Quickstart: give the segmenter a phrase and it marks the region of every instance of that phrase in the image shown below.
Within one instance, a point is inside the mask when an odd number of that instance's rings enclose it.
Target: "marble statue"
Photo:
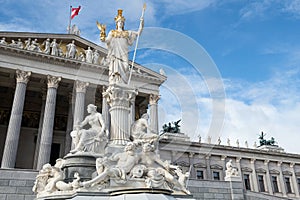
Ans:
[[[28,50],[40,52],[42,52],[40,48],[40,46],[37,39],[33,39],[35,40],[32,40],[30,46],[29,45]]]
[[[202,139],[200,134],[199,136],[198,134],[198,143],[201,143],[201,139]]]
[[[77,51],[76,47],[75,42],[73,39],[72,42],[66,45],[67,50],[66,51],[66,58],[68,58],[75,59],[75,58]]]
[[[146,143],[144,142],[151,143],[157,141],[158,137],[158,135],[153,133],[148,133],[148,122],[149,116],[146,112],[145,114],[143,114],[141,118],[134,122],[131,127],[131,138],[134,142],[141,143],[139,142]]]
[[[208,144],[211,144],[212,137],[210,136],[208,136],[207,139]]]
[[[122,15],[122,10],[118,10],[118,14],[115,18],[116,30],[111,30],[106,37],[105,32],[105,26],[97,22],[97,25],[100,31],[100,37],[101,41],[107,43],[108,53],[107,58],[109,62],[109,84],[120,83],[127,83],[129,78],[128,50],[128,47],[131,46],[137,37],[142,32],[143,26],[137,31],[124,30],[125,19]]]
[[[50,54],[51,48],[50,49],[51,43],[49,38],[48,38],[41,44],[44,45],[44,51],[42,51],[46,54]]]
[[[31,38],[27,38],[29,39],[25,40],[25,45],[24,49],[29,50],[29,49],[31,42]]]
[[[109,160],[117,162],[117,164],[113,166],[109,166],[104,162],[108,160],[106,159],[102,159],[103,166],[100,166],[104,168],[100,172],[100,174],[92,180],[83,182],[82,185],[85,187],[89,187],[92,185],[100,183],[105,180],[109,177],[111,178],[111,177],[119,179],[126,181],[127,177],[134,166],[138,163],[138,159],[139,159],[135,152],[135,144],[131,142],[128,142],[125,147],[123,152],[112,155],[109,159]]]
[[[240,145],[239,140],[237,138],[236,143],[236,144],[239,149]]]
[[[217,141],[217,144],[220,145],[221,143],[221,141],[220,136]]]
[[[93,54],[93,64],[99,64],[99,59],[100,55],[98,51],[99,50],[95,50]]]
[[[248,142],[246,140],[245,142],[245,147],[248,148],[249,148]]]
[[[110,31],[107,38],[105,32],[105,25],[97,24],[101,32],[100,33],[101,40],[107,44],[108,48],[108,54],[101,64],[109,67],[109,85],[103,94],[104,97],[110,106],[110,122],[111,132],[109,134],[104,120],[101,113],[97,112],[97,107],[91,103],[87,107],[88,114],[83,121],[74,123],[74,130],[70,133],[74,147],[63,159],[58,159],[55,165],[45,164],[37,175],[33,190],[37,195],[37,199],[61,199],[72,198],[81,193],[84,197],[89,196],[103,196],[107,199],[116,192],[121,194],[138,193],[144,193],[164,195],[183,195],[190,194],[186,187],[189,176],[189,172],[184,172],[180,167],[160,158],[157,146],[159,137],[157,132],[153,133],[148,124],[149,115],[145,114],[129,126],[132,120],[129,116],[130,112],[130,104],[137,94],[137,90],[131,85],[125,85],[129,78],[128,53],[128,47],[132,44],[143,29],[142,24],[138,31],[130,31],[124,30],[124,25],[125,19],[122,15],[122,10],[119,10],[115,20],[117,29]],[[67,47],[66,57],[78,59],[95,64],[99,64],[99,52],[96,50],[92,51],[90,46],[87,50],[80,50],[77,57],[75,42],[73,40]],[[51,55],[60,56],[62,55],[60,46],[54,38],[50,44],[51,52],[47,50]],[[180,120],[174,123],[176,132],[179,132],[179,124]],[[143,17],[141,17],[141,25],[143,21]],[[110,140],[108,144],[108,135]]]
[[[177,166],[169,164],[170,163],[166,161],[162,161],[158,155],[154,152],[154,146],[146,142],[143,146],[142,152],[140,157],[141,159],[140,163],[146,166],[147,168],[146,172],[148,177],[146,180],[148,187],[152,187],[158,184],[157,180],[165,181],[171,184],[176,188],[181,191],[182,191],[187,194],[191,194],[190,193],[185,187],[185,182],[180,183],[174,176],[170,173],[172,169],[177,169],[177,173],[181,173]],[[165,177],[162,179],[158,178],[161,176]]]
[[[85,62],[85,54],[84,56],[83,52],[80,52],[78,57],[76,58],[79,60]]]
[[[237,176],[238,176],[238,172],[236,168],[234,168],[232,164],[232,160],[230,159],[226,164],[226,169],[225,174],[226,172],[226,177]]]
[[[230,146],[230,140],[231,139],[227,138],[227,145]]]
[[[19,37],[17,44],[18,46],[17,47],[21,49],[25,48],[24,47],[23,43]]]
[[[4,37],[0,40],[0,44],[5,45],[7,45],[6,38]]]
[[[257,148],[257,145],[256,140],[253,145],[254,148]]]
[[[74,24],[74,26],[73,24],[70,30],[70,34],[72,34],[80,36],[81,31],[80,30],[77,25]],[[69,32],[69,27],[67,29]]]
[[[80,177],[78,173],[76,171],[74,174],[74,178],[75,178],[72,182],[68,183],[64,182],[64,174],[62,168],[64,164],[64,160],[62,159],[58,159],[57,158],[56,163],[53,167],[48,163],[44,165],[43,166],[36,178],[36,180],[32,189],[32,191],[38,195],[38,196],[48,194],[50,194],[57,191],[67,191],[79,188],[80,186]]]
[[[17,42],[15,40],[11,40],[11,44],[10,42],[9,46],[17,48],[18,46]]]
[[[59,45],[56,41],[56,39],[53,39],[53,40],[50,45],[51,49],[51,55],[58,56],[59,56],[59,49],[60,49]]]
[[[108,130],[107,130],[101,113],[97,112],[97,108],[94,104],[89,104],[87,107],[87,111],[89,114],[79,125],[75,125],[75,130],[74,130],[70,133],[74,143],[75,147],[74,149],[70,151],[71,153],[82,152],[86,151],[87,152],[92,152],[96,153],[103,154],[108,141]],[[83,129],[83,127],[88,124],[91,126],[89,129]]]
[[[85,50],[86,60],[86,62],[91,63],[93,62],[93,52],[89,46],[87,50]]]

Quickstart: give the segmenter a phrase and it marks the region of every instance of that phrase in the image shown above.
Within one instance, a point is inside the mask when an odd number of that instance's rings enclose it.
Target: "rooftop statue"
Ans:
[[[107,57],[109,68],[109,84],[119,83],[123,83],[127,84],[129,79],[129,72],[128,51],[128,47],[132,45],[136,39],[138,35],[142,33],[143,26],[140,27],[138,31],[124,30],[125,19],[122,15],[122,10],[118,10],[117,16],[115,17],[116,29],[109,32],[107,36],[105,32],[106,30],[106,26],[97,22],[98,29],[100,30],[100,41],[107,43],[108,53]],[[142,17],[141,19],[142,25],[144,20]]]
[[[180,120],[173,122],[169,122],[167,126],[167,124],[164,124],[162,128],[163,128],[163,133],[169,132],[170,133],[180,133],[180,127],[179,122],[180,124],[181,118]],[[174,126],[171,125],[173,124]]]
[[[269,140],[264,139],[264,138],[266,135],[265,133],[261,132],[261,135],[260,133],[258,140],[259,138],[260,146],[267,145],[276,146],[275,144],[276,142],[274,138],[275,137],[271,137],[271,139]]]

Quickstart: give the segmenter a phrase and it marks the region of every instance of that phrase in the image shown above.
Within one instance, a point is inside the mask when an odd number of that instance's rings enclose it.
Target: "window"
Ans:
[[[196,174],[197,179],[204,179],[204,174],[202,170],[198,170],[197,169]]]
[[[271,177],[273,188],[273,192],[278,193],[279,191],[278,183],[277,178],[277,176],[273,176]]]
[[[285,179],[286,189],[287,193],[292,193],[290,179],[290,177],[285,177]]]
[[[297,182],[299,190],[300,190],[300,178],[297,178]]]
[[[258,179],[259,187],[260,192],[265,192],[264,177],[263,175],[258,175]]]
[[[220,180],[220,173],[215,171],[213,171],[213,180]]]
[[[246,190],[251,190],[250,182],[250,178],[249,174],[244,174],[244,185]]]

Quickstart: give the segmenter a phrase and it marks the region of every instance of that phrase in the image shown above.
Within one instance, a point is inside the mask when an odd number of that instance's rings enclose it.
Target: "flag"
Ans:
[[[72,8],[71,11],[71,19],[72,19],[76,16],[77,16],[81,8],[81,6],[77,7],[79,8]]]

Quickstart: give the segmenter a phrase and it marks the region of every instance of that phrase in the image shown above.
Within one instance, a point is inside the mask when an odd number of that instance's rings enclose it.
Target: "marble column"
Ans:
[[[269,160],[265,160],[264,163],[264,164],[266,167],[266,176],[267,190],[271,196],[272,194],[273,196],[273,191],[272,187],[271,178],[269,171]]]
[[[122,146],[126,144],[126,143],[130,141],[129,122],[129,113],[130,109],[129,104],[131,99],[135,97],[136,94],[137,96],[137,91],[132,88],[128,86],[115,84],[112,84],[107,91],[104,92],[103,97],[106,98],[106,99],[110,106],[111,123],[110,132],[110,140],[109,145],[112,146]]]
[[[85,99],[86,89],[89,84],[89,83],[76,80],[75,84],[76,88],[76,96],[75,101],[74,114],[73,127],[83,121],[84,117],[85,101]]]
[[[258,185],[256,170],[255,163],[256,159],[254,158],[253,157],[250,161],[251,166],[253,171],[252,172],[252,187],[255,192],[259,192]]]
[[[284,195],[282,196],[287,197],[287,193],[286,190],[284,177],[282,167],[282,161],[278,161],[277,164],[277,165],[279,169],[280,174],[279,177],[279,181],[281,190],[279,191]]]
[[[299,199],[299,190],[297,182],[297,178],[296,176],[294,167],[295,163],[290,163],[290,167],[292,174],[291,180],[292,184],[292,186],[294,190],[293,190],[297,198],[298,197]]]
[[[236,157],[235,159],[237,168],[238,170],[238,174],[240,178],[240,181],[243,181],[243,178],[241,170],[241,163],[240,163],[242,158],[240,157]]]
[[[16,88],[10,118],[5,144],[2,160],[1,168],[14,168],[16,160],[19,138],[21,126],[22,117],[24,105],[26,89],[29,78],[31,74],[31,72],[27,72],[19,70],[16,70]]]
[[[69,106],[68,111],[67,128],[65,138],[65,155],[69,153],[71,149],[72,145],[72,139],[70,135],[70,133],[73,129],[73,104],[74,106],[73,101],[73,94],[71,93],[69,93]]]
[[[46,101],[44,117],[42,132],[41,137],[40,147],[37,165],[37,169],[41,169],[44,164],[48,163],[50,159],[52,140],[53,135],[53,131],[55,112],[56,101],[57,89],[58,85],[61,80],[61,77],[57,77],[49,75],[48,76],[48,87]]]
[[[135,98],[133,98],[130,102],[130,109],[129,124],[129,130],[131,126],[135,121]]]
[[[42,98],[42,103],[40,116],[39,123],[38,133],[36,143],[34,158],[33,169],[36,169],[37,166],[38,154],[40,146],[41,132],[42,134],[43,120],[45,107],[46,99],[46,89],[44,88],[42,88],[41,96]]]
[[[210,158],[211,156],[210,155],[206,155],[205,157],[206,161],[206,167],[207,179],[210,180],[212,179],[212,177],[210,165]]]
[[[150,94],[149,98],[150,110],[150,128],[151,132],[157,133],[157,134],[159,133],[158,120],[158,100],[160,99],[160,95],[154,94]]]
[[[225,155],[221,155],[221,161],[223,161],[222,164],[223,170],[222,174],[223,172],[223,177],[227,176],[226,175],[226,160],[227,156]]]
[[[110,115],[109,111],[110,107],[108,103],[106,98],[103,97],[102,100],[102,115],[107,129],[110,130]],[[103,88],[102,93],[106,93],[105,92],[107,89],[106,85],[105,87],[104,85]]]

